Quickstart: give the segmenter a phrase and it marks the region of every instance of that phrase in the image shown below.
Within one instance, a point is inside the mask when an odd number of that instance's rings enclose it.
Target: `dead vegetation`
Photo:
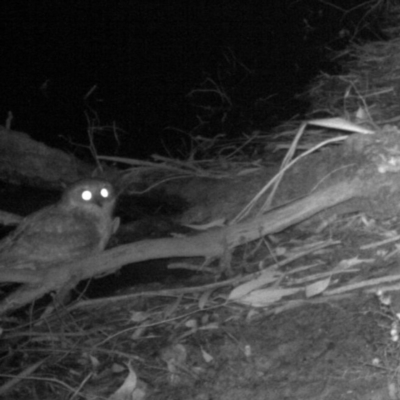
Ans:
[[[328,118],[309,119],[307,126],[296,122],[296,129],[281,127],[267,147],[287,152],[279,166],[261,160],[246,160],[242,153],[250,138],[259,142],[263,134],[250,135],[228,157],[199,161],[192,157],[185,161],[157,158],[150,162],[102,156],[97,158],[130,166],[116,179],[126,191],[146,192],[156,190],[183,196],[192,207],[179,219],[198,231],[189,236],[146,240],[109,249],[102,254],[69,266],[64,265],[38,274],[22,270],[0,270],[2,282],[37,282],[36,287],[29,286],[19,307],[61,287],[73,277],[76,281],[113,273],[126,264],[160,258],[174,258],[169,267],[197,272],[191,280],[165,285],[134,286],[132,291],[105,298],[89,299],[82,297],[65,307],[57,303],[3,316],[0,375],[4,380],[0,393],[8,398],[161,399],[326,398],[393,399],[398,398],[398,332],[400,304],[397,293],[400,279],[398,240],[400,145],[397,121],[400,83],[398,31],[391,27],[389,40],[355,45],[340,56],[348,60],[340,76],[321,75],[307,93],[314,101],[313,112],[324,112]],[[15,297],[8,297],[1,308],[4,312],[14,310]],[[392,18],[400,15],[399,9],[391,8]]]

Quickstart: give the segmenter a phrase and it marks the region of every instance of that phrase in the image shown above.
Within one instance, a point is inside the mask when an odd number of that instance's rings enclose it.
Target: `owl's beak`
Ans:
[[[109,209],[113,210],[114,206],[115,206],[116,200],[115,198],[109,198],[105,199],[101,197],[96,198],[92,201],[101,208],[105,209]]]
[[[100,198],[97,198],[93,200],[94,204],[99,205],[97,206],[102,207],[104,204],[104,199]]]

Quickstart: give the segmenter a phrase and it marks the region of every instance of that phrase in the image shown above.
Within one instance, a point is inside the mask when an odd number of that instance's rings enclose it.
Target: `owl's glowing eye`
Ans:
[[[90,190],[86,190],[84,191],[83,191],[81,196],[83,200],[88,201],[90,201],[91,200],[93,196]]]
[[[104,188],[102,189],[101,189],[100,193],[103,198],[108,198],[110,194],[108,189]]]

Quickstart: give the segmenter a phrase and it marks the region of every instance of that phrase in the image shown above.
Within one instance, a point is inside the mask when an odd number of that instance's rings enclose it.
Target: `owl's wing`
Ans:
[[[59,207],[55,205],[45,208],[25,218],[16,229],[10,235],[0,242],[0,263],[17,262],[49,263],[72,259],[92,253],[97,248],[103,234],[99,231],[97,222],[93,217],[78,209],[70,209]]]

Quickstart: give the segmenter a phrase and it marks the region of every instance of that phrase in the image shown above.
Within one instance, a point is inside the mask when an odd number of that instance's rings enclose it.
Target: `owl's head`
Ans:
[[[110,182],[100,179],[84,179],[76,182],[67,188],[64,192],[61,199],[61,205],[68,207],[76,207],[89,209],[95,207],[99,207],[105,211],[109,211],[111,214],[115,205],[116,199],[116,193],[114,188]]]

